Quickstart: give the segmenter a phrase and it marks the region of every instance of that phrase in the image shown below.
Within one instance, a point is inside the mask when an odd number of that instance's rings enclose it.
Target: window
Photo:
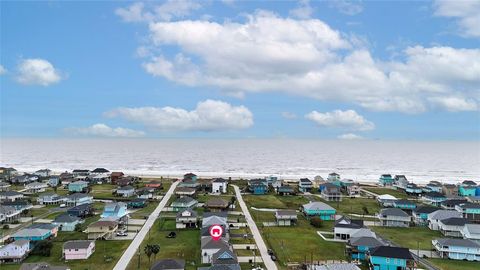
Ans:
[[[390,258],[386,258],[386,263],[390,263]]]

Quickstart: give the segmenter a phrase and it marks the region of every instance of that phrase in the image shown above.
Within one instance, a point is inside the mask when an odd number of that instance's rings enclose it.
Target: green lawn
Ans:
[[[380,207],[375,199],[359,198],[343,198],[341,202],[325,202],[336,209],[338,213],[345,214],[360,214],[360,215],[364,214],[363,207],[366,207],[369,215],[373,215],[379,212]]]
[[[370,191],[379,195],[388,194],[389,194],[396,197],[397,198],[401,199],[405,199],[409,197],[407,194],[402,191],[389,188],[375,187],[370,187],[366,188],[362,188],[369,191]]]
[[[154,202],[149,202],[147,206],[143,208],[141,208],[134,212],[130,214],[131,218],[136,219],[142,219],[146,216],[149,216],[154,210],[158,205],[158,202],[156,201],[152,201]]]
[[[244,195],[243,198],[246,203],[251,207],[262,208],[288,209],[298,209],[302,205],[308,203],[308,199],[307,199],[302,196],[288,196],[266,195]]]
[[[455,270],[459,269],[464,270],[478,270],[480,267],[480,262],[458,261],[460,260],[439,259],[428,259],[431,263],[443,270]]]
[[[417,240],[419,245],[420,249],[424,250],[428,250],[432,249],[431,241],[434,239],[443,237],[439,231],[433,231],[425,227],[398,228],[393,228],[372,226],[371,229],[380,235],[386,238],[403,247],[413,249],[417,249]]]
[[[197,268],[201,264],[200,255],[201,252],[200,247],[200,231],[197,229],[179,230],[175,229],[175,220],[170,220],[160,219],[156,221],[149,234],[143,242],[141,246],[140,265],[140,269],[149,269],[148,258],[143,251],[146,244],[160,244],[160,252],[157,254],[156,259],[167,258],[173,258],[184,259],[186,262],[186,269],[192,270]],[[130,270],[137,269],[138,261],[138,256],[135,256],[131,261],[127,268]],[[178,234],[176,238],[166,238],[169,232],[174,231]],[[151,261],[153,264],[154,260],[152,255]]]

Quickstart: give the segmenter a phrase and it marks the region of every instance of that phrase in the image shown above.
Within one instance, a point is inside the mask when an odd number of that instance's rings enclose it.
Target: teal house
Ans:
[[[350,238],[348,242],[347,243],[346,248],[347,254],[349,254],[352,260],[362,260],[360,261],[366,260],[367,256],[367,253],[377,247],[382,246],[383,246],[383,243],[382,243],[374,237],[368,236],[364,236],[362,237],[356,237]]]
[[[407,184],[405,191],[407,194],[414,195],[418,196],[418,195],[422,194],[423,190],[420,187],[413,183]]]
[[[249,190],[255,195],[263,195],[267,193],[268,191],[268,185],[266,180],[262,179],[254,179],[249,181]]]
[[[468,180],[464,181],[463,181],[458,190],[460,196],[475,196],[477,186],[475,182]]]
[[[132,200],[128,202],[128,207],[131,208],[142,208],[146,206],[148,202],[146,199],[137,198],[137,199]]]
[[[187,180],[194,181],[196,182],[197,180],[197,175],[192,173],[188,173],[186,174],[185,174],[183,179],[185,180],[183,181],[189,181]]]
[[[391,174],[382,174],[380,178],[379,179],[379,184],[382,186],[392,186],[394,182],[394,179]]]
[[[369,252],[369,259],[370,269],[377,270],[394,270],[413,269],[414,263],[413,257],[410,253],[409,249],[405,248],[386,246],[382,246],[375,248]]]
[[[69,184],[68,187],[69,192],[82,192],[86,191],[86,190],[88,186],[88,182],[80,180],[81,181],[76,181]]]
[[[416,208],[416,204],[412,201],[406,200],[395,200],[393,204],[394,207],[397,208],[404,210],[412,210]]]
[[[428,224],[428,214],[432,213],[440,209],[441,208],[429,206],[420,206],[422,207],[417,207],[412,213],[414,223],[418,226],[427,226]]]
[[[459,204],[455,206],[455,210],[463,214],[462,215],[462,216],[473,223],[480,223],[480,204],[476,203],[473,203],[468,202],[460,204]]]
[[[447,198],[441,193],[432,191],[427,193],[423,195],[423,197],[425,201],[431,204],[436,206],[440,206],[442,202],[447,200]]]
[[[311,202],[302,206],[302,210],[306,216],[307,216],[311,217],[316,216],[323,220],[335,220],[336,210],[332,207],[329,205],[322,202]]]

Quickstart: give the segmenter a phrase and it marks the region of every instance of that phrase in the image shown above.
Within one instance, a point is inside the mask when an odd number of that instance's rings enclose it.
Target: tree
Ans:
[[[323,226],[323,222],[321,218],[317,217],[312,217],[310,220],[310,224],[313,226],[317,228],[321,228]]]
[[[152,245],[148,244],[144,247],[144,251],[147,256],[149,261],[149,266],[151,263],[151,256],[153,253]]]
[[[366,215],[370,214],[369,213],[368,208],[365,206],[363,206],[362,211],[363,209],[363,214]]]
[[[50,256],[52,247],[53,247],[53,243],[51,241],[43,240],[44,241],[39,241],[38,243],[33,250],[31,254],[33,255],[37,255],[41,256],[48,257]]]
[[[151,248],[153,255],[154,253],[154,261],[156,257],[156,256],[159,252],[160,250],[160,246],[157,244],[153,244],[152,246],[151,244]]]

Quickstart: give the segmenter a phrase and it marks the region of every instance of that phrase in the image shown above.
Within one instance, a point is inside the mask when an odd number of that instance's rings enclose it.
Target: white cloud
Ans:
[[[253,114],[245,106],[233,106],[225,102],[213,100],[207,100],[199,102],[194,110],[190,111],[181,108],[165,107],[149,107],[127,108],[118,108],[104,114],[108,117],[120,117],[132,122],[140,123],[149,128],[161,131],[218,131],[244,129],[253,126]]]
[[[0,75],[2,75],[6,73],[8,71],[2,66],[4,65],[0,65]]]
[[[337,9],[340,12],[344,14],[353,16],[354,15],[361,13],[363,10],[363,6],[361,5],[361,1],[347,0],[335,0],[329,2],[330,6]]]
[[[91,126],[82,128],[78,127],[70,128],[65,129],[65,131],[74,135],[88,136],[103,137],[141,137],[145,136],[145,132],[141,131],[134,130],[126,128],[116,127],[118,128],[113,128],[101,123],[99,123]]]
[[[320,126],[330,127],[337,128],[342,128],[350,130],[355,130],[364,131],[373,130],[375,127],[374,123],[370,122],[353,110],[348,110],[344,111],[340,110],[335,110],[331,112],[322,113],[315,111],[313,111],[305,115],[306,118],[314,122]]]
[[[466,99],[462,97],[457,97],[451,96],[453,97],[443,97],[431,98],[432,103],[437,104],[439,107],[451,112],[468,111],[474,111],[478,110],[479,106],[478,102],[472,99]]]
[[[17,75],[16,79],[19,83],[27,85],[38,85],[47,86],[59,82],[62,78],[59,70],[55,69],[53,65],[49,61],[42,59],[23,59],[18,66]]]
[[[318,19],[297,20],[290,18],[282,18],[272,12],[258,11],[247,16],[244,23],[228,21],[222,23],[199,20],[184,20],[172,22],[158,22],[149,24],[151,42],[149,46],[157,49],[155,54],[146,56],[143,66],[149,74],[190,86],[204,86],[217,87],[231,96],[242,96],[246,93],[269,92],[280,92],[322,100],[332,100],[358,105],[374,111],[398,111],[406,113],[419,113],[438,106],[432,99],[459,96],[479,102],[478,87],[480,83],[480,49],[459,49],[448,47],[434,47],[428,48],[416,46],[406,48],[398,58],[403,60],[382,61],[373,57],[367,49],[358,42],[356,36],[342,34]],[[176,46],[179,52],[174,56],[169,57],[158,53],[163,46]]]
[[[434,2],[435,13],[434,14],[438,16],[453,18],[457,19],[457,23],[460,29],[460,34],[466,37],[480,38],[480,1],[475,0],[467,1],[469,0],[448,1],[442,0],[440,1],[438,0]]]
[[[338,139],[345,140],[356,140],[363,139],[363,137],[352,133],[346,133],[348,134],[344,134],[337,136]]]
[[[288,119],[296,119],[297,117],[298,116],[294,113],[290,112],[282,112],[281,114],[283,118]]]
[[[307,19],[311,17],[313,13],[314,9],[311,7],[310,2],[309,0],[300,0],[299,2],[299,6],[296,8],[289,11],[290,16],[292,16],[301,19]]]
[[[201,8],[201,5],[199,1],[189,0],[168,0],[160,5],[156,5],[147,8],[144,3],[140,2],[134,3],[128,7],[124,8],[119,8],[115,10],[115,13],[122,18],[125,22],[139,22],[162,21],[169,21],[175,18],[180,18],[185,17],[189,15],[194,11]]]

